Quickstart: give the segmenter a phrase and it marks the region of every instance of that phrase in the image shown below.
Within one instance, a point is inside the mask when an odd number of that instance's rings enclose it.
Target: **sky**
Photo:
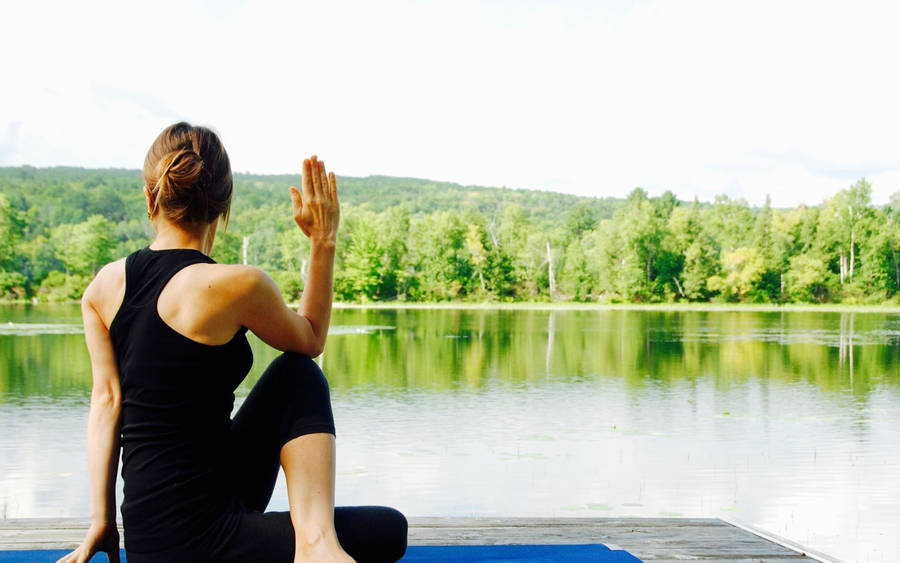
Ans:
[[[0,166],[30,165],[139,168],[150,143],[165,126],[180,119],[213,127],[221,136],[237,172],[298,173],[302,158],[317,153],[339,176],[393,175],[492,186],[548,190],[598,197],[622,197],[638,186],[656,196],[670,189],[682,200],[710,201],[719,193],[760,206],[769,194],[775,207],[817,204],[865,176],[873,184],[873,201],[881,205],[900,189],[900,77],[898,71],[900,4],[894,2],[690,1],[453,1],[288,2],[223,0],[32,2],[0,0],[0,69]]]

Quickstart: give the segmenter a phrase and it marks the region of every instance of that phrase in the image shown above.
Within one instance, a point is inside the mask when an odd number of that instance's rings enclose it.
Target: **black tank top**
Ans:
[[[167,325],[157,313],[157,298],[171,278],[184,267],[197,263],[216,263],[198,250],[178,249],[156,251],[144,248],[128,256],[125,265],[126,287],[123,301],[110,327],[110,335],[116,356],[123,395],[121,433],[124,498],[122,509],[126,547],[141,552],[152,552],[188,542],[206,526],[226,512],[232,500],[225,483],[227,442],[235,389],[247,374],[252,364],[252,353],[242,327],[226,345],[206,345],[187,338]]]

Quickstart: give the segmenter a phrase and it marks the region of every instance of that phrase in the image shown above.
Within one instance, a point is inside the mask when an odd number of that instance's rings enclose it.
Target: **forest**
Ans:
[[[882,304],[900,302],[900,191],[883,207],[871,203],[872,185],[863,178],[816,205],[802,205],[794,209],[752,208],[744,201],[718,195],[713,202],[679,201],[671,191],[656,197],[637,187],[625,199],[584,197],[550,192],[469,186],[420,179],[372,176],[338,178],[342,210],[335,275],[335,300],[343,302],[495,302],[546,301],[667,303],[675,302],[824,303]],[[154,232],[147,218],[139,170],[35,167],[0,168],[0,299],[7,301],[68,301],[77,299],[100,266],[150,243]],[[300,176],[237,174],[230,221],[217,237],[212,257],[221,263],[245,263],[258,266],[273,277],[290,303],[299,300],[307,269],[308,243],[292,220],[287,186],[300,184]]]

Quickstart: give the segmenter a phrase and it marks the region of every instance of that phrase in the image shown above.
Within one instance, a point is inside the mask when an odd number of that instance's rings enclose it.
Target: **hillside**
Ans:
[[[420,179],[373,176],[363,178],[339,177],[342,215],[335,275],[335,298],[345,301],[542,301],[549,300],[663,302],[681,301],[878,303],[897,299],[900,282],[900,192],[884,208],[871,205],[871,185],[863,179],[816,206],[785,210],[749,207],[745,202],[719,195],[713,203],[679,202],[670,192],[656,198],[637,188],[625,199],[591,198],[548,192],[470,186]],[[16,167],[0,169],[0,298],[48,300],[77,299],[94,273],[102,265],[152,241],[138,170]],[[308,243],[292,222],[287,186],[299,184],[300,176],[235,174],[235,199],[228,229],[220,230],[212,255],[218,262],[255,264],[273,276],[288,300],[298,299],[306,276]]]
[[[342,204],[379,213],[393,206],[403,205],[412,216],[422,216],[441,210],[467,210],[489,215],[509,204],[519,205],[527,215],[540,223],[556,220],[578,204],[586,206],[597,219],[609,218],[625,202],[621,198],[589,198],[552,192],[471,186],[422,179],[381,176],[355,177],[337,176]],[[64,223],[80,222],[95,214],[99,214],[114,222],[141,216],[144,212],[140,170],[112,169],[91,169],[68,167],[37,168],[25,167],[0,167],[0,191],[20,208],[38,208],[39,225],[45,228]],[[275,202],[289,203],[286,187],[300,184],[300,175],[263,175],[235,173],[234,216],[244,210],[269,205]]]

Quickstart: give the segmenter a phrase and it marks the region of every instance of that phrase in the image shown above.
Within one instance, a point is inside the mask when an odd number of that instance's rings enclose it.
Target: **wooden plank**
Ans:
[[[514,518],[474,517],[470,518],[422,517],[416,517],[409,520],[415,522],[417,527],[482,527],[507,526],[544,527],[582,525],[593,526],[601,524],[605,527],[615,526],[632,527],[638,522],[642,528],[659,527],[701,526],[729,528],[733,526],[719,519],[711,518],[579,518],[575,517],[555,518],[536,518],[532,517]]]
[[[659,563],[688,560],[742,562],[776,561],[780,562],[811,561],[800,553],[718,519],[692,518],[456,518],[410,517],[409,545],[559,544],[603,543],[613,548],[625,549],[644,561]],[[87,519],[54,518],[0,520],[0,549],[63,549],[77,547],[89,523]]]
[[[494,519],[490,518],[455,519],[417,518],[411,520],[410,543],[440,545],[532,543],[585,543],[596,542],[619,546],[646,560],[656,560],[662,558],[705,558],[726,557],[730,559],[753,558],[798,558],[801,554],[716,519],[642,519],[638,518],[582,519]]]
[[[736,527],[754,534],[762,538],[796,551],[804,555],[816,560],[828,563],[834,562],[839,563],[841,562],[825,554],[812,549],[807,548],[793,541],[775,534],[755,527],[748,523],[737,521],[726,521],[727,523]]]

